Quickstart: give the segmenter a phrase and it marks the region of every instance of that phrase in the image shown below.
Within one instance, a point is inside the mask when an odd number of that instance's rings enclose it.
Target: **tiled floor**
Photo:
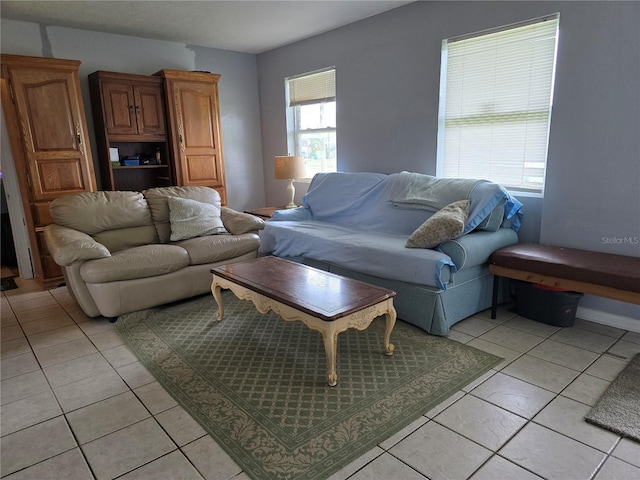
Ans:
[[[153,379],[121,341],[113,325],[104,319],[88,319],[76,306],[65,288],[41,292],[32,281],[18,281],[22,288],[2,293],[1,394],[1,475],[8,479],[193,479],[245,479],[249,477]],[[584,416],[621,369],[640,348],[640,334],[579,320],[573,328],[560,329],[512,315],[504,307],[495,321],[484,312],[455,325],[449,337],[506,358],[500,365],[332,477],[336,479],[528,479],[543,478],[567,480],[594,479],[640,480],[640,445],[582,421]]]

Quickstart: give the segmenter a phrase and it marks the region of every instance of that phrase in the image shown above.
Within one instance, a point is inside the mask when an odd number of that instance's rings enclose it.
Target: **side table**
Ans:
[[[270,219],[276,210],[282,210],[286,207],[265,207],[263,208],[258,208],[249,210],[245,210],[245,213],[251,214],[266,220]]]

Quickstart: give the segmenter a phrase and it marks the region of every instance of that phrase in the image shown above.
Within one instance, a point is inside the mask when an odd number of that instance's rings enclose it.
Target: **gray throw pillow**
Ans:
[[[168,196],[167,200],[170,212],[169,217],[171,228],[170,241],[183,240],[196,237],[224,233],[228,233],[225,228],[220,217],[220,209],[218,206],[189,199]]]
[[[406,243],[406,247],[411,248],[433,248],[446,241],[454,239],[458,237],[462,234],[468,216],[470,203],[469,200],[461,200],[452,203],[446,206],[434,214],[412,233]]]

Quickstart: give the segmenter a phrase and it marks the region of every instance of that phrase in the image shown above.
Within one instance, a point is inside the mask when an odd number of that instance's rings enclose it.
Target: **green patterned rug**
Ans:
[[[116,323],[117,331],[154,376],[251,477],[266,479],[325,479],[403,428],[498,363],[499,358],[445,338],[432,336],[401,321],[397,322],[391,337],[395,350],[393,356],[383,355],[384,318],[377,318],[366,331],[350,330],[339,335],[337,364],[338,382],[336,387],[327,387],[325,356],[321,335],[298,322],[285,322],[273,313],[260,315],[251,302],[238,300],[230,291],[222,291],[226,317],[220,322],[215,321],[216,305],[211,295],[121,316]]]

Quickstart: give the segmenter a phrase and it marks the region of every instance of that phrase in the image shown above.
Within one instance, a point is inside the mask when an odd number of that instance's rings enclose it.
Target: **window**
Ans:
[[[440,177],[482,178],[502,184],[510,190],[543,194],[555,70],[559,14],[554,15],[486,32],[444,40],[442,44],[437,173]]]
[[[312,176],[319,172],[337,172],[336,137],[336,106],[335,67],[298,76],[286,78],[287,110],[287,124],[289,136],[289,149],[304,158],[308,177]]]

